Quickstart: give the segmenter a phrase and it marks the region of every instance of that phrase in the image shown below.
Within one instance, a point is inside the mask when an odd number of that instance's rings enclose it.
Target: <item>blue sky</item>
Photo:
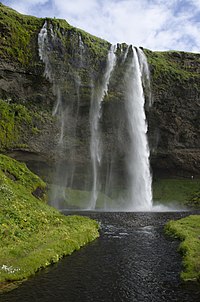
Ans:
[[[66,19],[72,25],[83,29],[95,35],[105,39],[112,43],[123,42],[137,46],[142,46],[154,50],[179,50],[195,52],[200,52],[200,0],[29,0],[0,0],[2,3],[11,7],[22,13],[33,15],[40,17],[53,17]]]

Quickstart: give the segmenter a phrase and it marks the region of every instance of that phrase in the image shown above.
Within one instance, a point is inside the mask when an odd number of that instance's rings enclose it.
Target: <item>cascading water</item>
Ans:
[[[142,74],[142,78],[143,86],[145,90],[147,96],[148,102],[148,106],[151,107],[153,103],[152,99],[151,88],[150,76],[150,72],[146,56],[145,55],[141,48],[137,48],[137,52],[140,65],[141,72]]]
[[[98,176],[98,172],[101,161],[101,138],[99,126],[99,121],[101,117],[101,104],[105,95],[106,95],[108,90],[108,86],[111,74],[116,62],[115,50],[115,46],[112,45],[107,58],[107,64],[105,73],[103,76],[102,83],[96,87],[93,87],[92,92],[91,98],[90,117],[91,136],[90,149],[92,165],[93,177],[93,182],[91,196],[90,205],[89,209],[95,209],[97,199],[99,190]]]
[[[144,107],[144,99],[143,86],[145,86],[145,96],[150,90],[150,78],[146,58],[141,49],[134,50],[131,46],[119,45],[117,49],[113,45],[108,53],[105,73],[100,77],[94,78],[91,71],[91,95],[90,110],[84,112],[84,116],[89,112],[89,124],[84,128],[91,137],[86,141],[90,150],[90,158],[84,153],[86,165],[84,169],[79,164],[82,154],[76,150],[83,150],[83,131],[81,131],[83,111],[82,103],[85,91],[82,87],[81,79],[87,67],[91,68],[88,62],[88,49],[84,44],[80,33],[75,36],[68,36],[63,33],[63,39],[68,39],[66,44],[62,44],[60,36],[56,33],[58,29],[54,30],[53,26],[46,21],[38,36],[39,56],[45,64],[45,75],[52,83],[56,101],[52,114],[57,118],[59,129],[57,136],[56,158],[54,185],[51,196],[52,205],[62,208],[63,201],[67,201],[66,188],[77,188],[85,191],[91,188],[90,197],[84,203],[84,208],[95,210],[99,192],[105,193],[101,197],[104,202],[101,207],[108,210],[116,209],[123,210],[152,210],[151,176],[149,166],[149,151],[146,133],[147,129]],[[73,38],[73,51],[74,57],[70,64],[67,56],[65,46]],[[104,98],[107,94],[111,100],[116,97],[120,100],[115,104],[109,101],[102,106]],[[102,116],[102,109],[109,108],[113,108],[108,115]],[[107,126],[102,127],[110,132],[103,133],[100,124],[106,122]],[[85,87],[89,87],[89,82],[84,82]],[[88,173],[92,166],[92,173]],[[80,181],[79,175],[84,178]],[[80,198],[80,207],[82,206]]]
[[[147,126],[144,108],[144,104],[145,102],[142,84],[142,76],[137,51],[133,47],[133,55],[129,64],[125,77],[127,85],[127,100],[126,105],[128,120],[128,129],[130,141],[130,147],[128,151],[127,158],[127,166],[129,177],[129,206],[130,210],[148,211],[152,209],[152,202],[151,179],[150,169],[149,162],[149,150],[147,136]]]
[[[75,167],[74,159],[76,150],[76,131],[80,102],[80,94],[81,80],[77,71],[71,67],[70,68],[68,62],[63,55],[63,51],[60,48],[61,43],[59,35],[55,33],[52,25],[45,21],[45,22],[38,36],[39,55],[41,60],[45,63],[45,69],[44,73],[53,85],[53,90],[56,100],[52,114],[56,117],[59,130],[55,149],[56,157],[54,176],[50,197],[52,205],[58,208],[60,207],[60,201],[62,202],[66,200],[66,187],[72,186]],[[77,37],[77,51],[78,53],[75,67],[82,68],[82,62],[84,54],[84,44],[79,34]],[[71,84],[74,88],[73,96],[69,95],[68,88]]]

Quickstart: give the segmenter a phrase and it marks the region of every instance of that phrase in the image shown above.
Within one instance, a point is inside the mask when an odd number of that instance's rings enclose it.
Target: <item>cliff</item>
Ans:
[[[53,19],[40,19],[30,16],[24,16],[5,6],[0,3],[0,42],[0,116],[0,151],[26,161],[33,170],[43,176],[51,174],[52,161],[57,160],[59,156],[65,166],[73,170],[74,186],[88,188],[90,180],[90,156],[89,152],[90,128],[90,107],[93,88],[100,86],[106,66],[107,54],[111,44],[73,27],[63,20]],[[144,49],[150,67],[151,77],[152,105],[150,107],[148,91],[146,91],[146,113],[149,127],[148,134],[151,150],[151,166],[154,176],[199,176],[200,166],[200,126],[198,117],[200,110],[200,54],[188,53],[175,51],[165,52],[154,52]],[[103,163],[100,177],[105,178],[106,171],[110,168],[112,157],[112,168],[116,176],[116,184],[127,177],[124,173],[124,146],[128,145],[128,136],[125,127],[123,91],[123,70],[122,60],[127,48],[126,43],[117,46],[117,68],[109,84],[109,91],[102,104],[102,117],[101,121],[103,148]],[[47,70],[39,56],[38,43],[38,35],[46,20],[49,42],[48,47],[49,55],[48,59],[54,71]],[[51,115],[59,101],[58,94],[63,101],[63,111],[66,115],[64,137],[65,155],[62,150],[58,150],[58,142],[60,134],[60,126],[59,114]]]
[[[149,125],[150,139],[152,150],[152,165],[155,171],[166,174],[187,176],[185,175],[199,175],[200,161],[200,123],[199,119],[200,109],[200,54],[173,51],[169,52],[153,52],[147,51],[147,55],[151,70],[152,80],[153,105],[149,112]]]

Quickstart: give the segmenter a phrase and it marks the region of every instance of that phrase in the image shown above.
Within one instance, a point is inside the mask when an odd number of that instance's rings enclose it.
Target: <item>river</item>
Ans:
[[[166,237],[163,232],[163,227],[165,223],[171,219],[177,219],[186,216],[191,213],[185,212],[177,212],[157,213],[149,212],[141,213],[85,212],[81,212],[82,215],[87,215],[97,220],[101,223],[100,238],[80,250],[75,252],[70,256],[65,257],[59,263],[41,271],[13,291],[0,296],[0,301],[11,302],[88,302],[121,302],[159,302],[164,301],[169,302],[173,301],[188,302],[193,302],[200,301],[200,286],[188,283],[183,284],[178,276],[182,268],[181,263],[181,257],[177,252],[179,241]]]

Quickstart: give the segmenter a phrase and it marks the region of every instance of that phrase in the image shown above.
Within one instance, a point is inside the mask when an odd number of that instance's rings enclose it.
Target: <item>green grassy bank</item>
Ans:
[[[177,221],[171,221],[165,225],[165,233],[181,240],[181,243],[179,247],[179,252],[182,254],[183,258],[184,271],[181,274],[181,278],[185,281],[190,281],[188,280],[196,281],[200,282],[200,215],[192,215],[185,218],[181,219]]]
[[[16,281],[23,280],[32,275],[40,269],[58,261],[62,257],[71,253],[98,237],[98,223],[86,217],[72,216],[65,216],[61,214],[55,209],[45,204],[45,183],[37,176],[28,170],[27,166],[0,154],[0,291],[4,290]]]

